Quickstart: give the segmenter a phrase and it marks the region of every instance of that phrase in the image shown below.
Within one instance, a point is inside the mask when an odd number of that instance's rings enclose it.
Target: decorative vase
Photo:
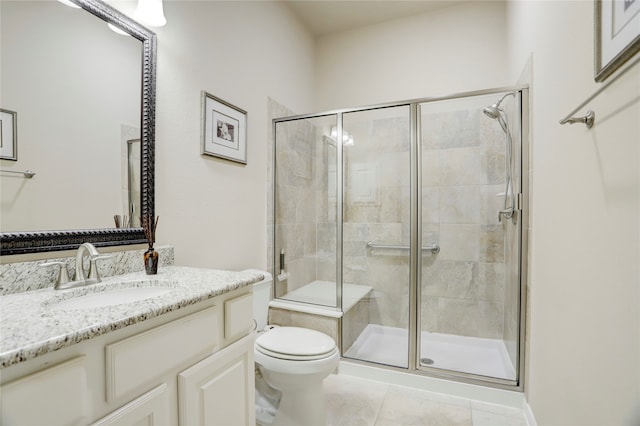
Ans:
[[[144,254],[145,271],[147,275],[153,275],[157,274],[158,265],[159,261],[159,257],[158,252],[156,252],[152,246]]]

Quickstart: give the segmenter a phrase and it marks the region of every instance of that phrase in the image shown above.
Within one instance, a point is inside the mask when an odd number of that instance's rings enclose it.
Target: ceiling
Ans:
[[[394,19],[401,18],[416,14],[424,13],[459,3],[463,0],[320,0],[285,0],[286,4],[312,34],[316,37],[359,27],[375,24]]]

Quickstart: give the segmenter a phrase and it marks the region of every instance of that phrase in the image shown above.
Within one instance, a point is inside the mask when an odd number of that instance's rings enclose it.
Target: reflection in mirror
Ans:
[[[141,226],[140,221],[140,149],[140,138],[127,140],[127,181],[128,185],[123,190],[123,194],[126,198],[128,205],[128,218],[124,220],[124,227],[137,227]]]
[[[2,107],[18,112],[18,161],[1,161],[1,170],[33,169],[37,174],[33,179],[24,179],[19,174],[0,174],[2,220],[0,224],[2,255],[68,249],[88,240],[99,246],[140,243],[146,240],[137,220],[130,223],[134,228],[116,228],[115,217],[129,217],[153,213],[153,145],[155,113],[155,34],[98,0],[73,0],[84,9],[73,9],[54,1],[1,1],[0,6]],[[116,34],[105,25],[105,20],[126,32],[133,37]],[[129,161],[138,161],[136,170],[130,170]],[[133,146],[137,153],[129,153]]]

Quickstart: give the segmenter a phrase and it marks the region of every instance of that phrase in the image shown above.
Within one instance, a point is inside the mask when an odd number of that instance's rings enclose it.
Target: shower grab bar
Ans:
[[[386,245],[376,244],[371,241],[366,243],[366,248],[370,250],[377,249],[392,249],[405,250],[409,250],[410,248],[409,246],[391,245]],[[432,245],[426,246],[421,247],[422,251],[430,251],[435,254],[439,253],[440,247],[437,243]]]

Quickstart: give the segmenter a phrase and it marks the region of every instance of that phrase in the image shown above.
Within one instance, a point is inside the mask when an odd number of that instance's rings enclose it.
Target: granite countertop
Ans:
[[[199,302],[254,283],[262,279],[263,275],[258,271],[237,272],[170,266],[159,269],[158,275],[146,275],[143,271],[105,278],[100,283],[66,290],[45,289],[0,296],[0,368],[4,368],[92,338]],[[131,287],[167,287],[171,289],[167,293],[153,298],[125,304],[87,309],[61,309],[49,306],[76,296]]]

